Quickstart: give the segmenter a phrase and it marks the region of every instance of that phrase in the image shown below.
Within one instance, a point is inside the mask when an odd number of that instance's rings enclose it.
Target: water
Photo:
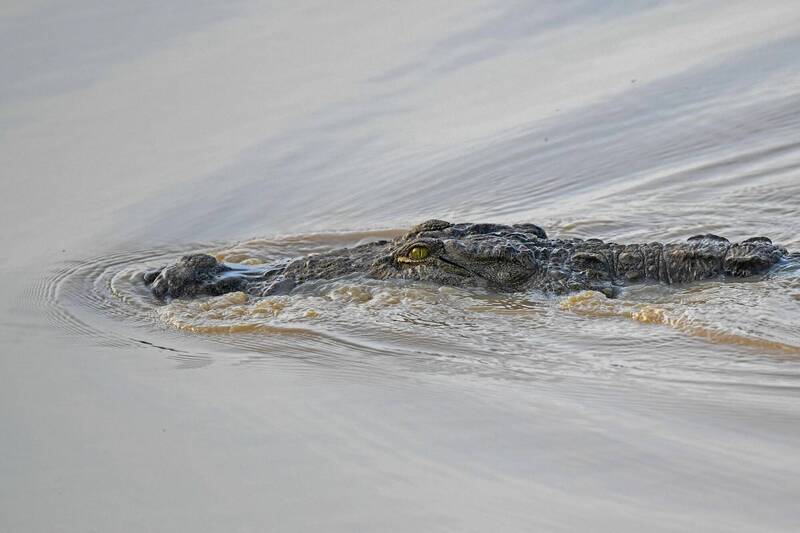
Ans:
[[[231,262],[258,263],[394,236],[421,220],[536,222],[554,236],[596,237],[623,242],[682,239],[706,231],[737,239],[761,235],[800,251],[800,73],[800,10],[794,2],[669,4],[660,2],[489,2],[372,4],[330,7],[304,3],[125,3],[85,1],[66,7],[56,2],[6,3],[0,10],[0,63],[8,75],[0,78],[1,254],[0,361],[0,529],[11,531],[356,531],[599,531],[796,531],[800,490],[800,275],[789,268],[757,282],[630,287],[616,301],[588,292],[560,298],[533,293],[507,295],[355,278],[315,284],[294,295],[257,299],[238,294],[160,306],[132,274],[199,249]]]

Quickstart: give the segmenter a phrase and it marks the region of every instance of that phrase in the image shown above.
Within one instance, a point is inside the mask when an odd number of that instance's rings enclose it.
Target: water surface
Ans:
[[[538,223],[555,237],[595,237],[618,242],[675,241],[708,231],[736,240],[760,234],[800,251],[800,73],[800,10],[794,2],[629,2],[454,2],[356,3],[334,9],[312,2],[259,5],[254,2],[103,3],[86,0],[66,7],[57,2],[11,3],[0,9],[0,63],[10,75],[0,78],[1,254],[0,365],[0,529],[12,531],[487,531],[795,531],[800,523],[800,274],[788,268],[762,280],[628,288],[616,301],[589,292],[558,298],[536,293],[509,294],[353,279],[313,284],[292,295],[258,299],[239,294],[159,305],[136,280],[136,271],[200,250],[234,263],[262,263],[396,235],[423,219]]]

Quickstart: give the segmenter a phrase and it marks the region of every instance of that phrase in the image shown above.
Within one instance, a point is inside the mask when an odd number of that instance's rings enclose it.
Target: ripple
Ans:
[[[627,288],[620,299],[611,300],[598,293],[586,292],[559,299],[538,293],[501,294],[399,281],[381,281],[358,277],[304,284],[289,296],[254,297],[240,292],[163,304],[152,298],[141,280],[141,271],[171,262],[186,252],[203,250],[229,262],[269,262],[400,233],[392,230],[384,232],[333,233],[246,240],[232,244],[193,244],[187,247],[120,251],[95,258],[63,264],[33,286],[27,296],[45,311],[52,324],[69,336],[77,336],[102,346],[132,346],[160,351],[181,368],[200,368],[221,360],[243,365],[273,364],[331,366],[333,377],[391,375],[397,365],[414,372],[478,376],[488,379],[543,381],[611,375],[678,383],[691,382],[786,387],[798,386],[800,338],[792,318],[797,312],[797,274],[788,270],[763,281],[736,283],[703,283],[683,287],[645,286]]]
[[[800,346],[766,338],[758,338],[755,331],[749,335],[734,331],[738,327],[728,322],[726,331],[726,324],[720,321],[714,324],[707,318],[701,318],[704,310],[685,302],[645,303],[620,300],[610,300],[600,293],[593,291],[585,291],[562,300],[561,308],[591,318],[605,318],[620,317],[646,324],[666,326],[695,337],[705,339],[713,343],[746,346],[761,351],[779,352],[792,355],[800,355]],[[696,300],[692,302],[711,306],[711,302]]]
[[[272,241],[257,239],[224,246],[216,244],[190,244],[184,247],[118,251],[79,261],[72,261],[58,266],[30,286],[23,295],[27,305],[33,306],[42,312],[51,326],[66,337],[104,347],[122,347],[158,350],[177,363],[179,368],[199,368],[224,358],[241,363],[256,363],[264,360],[263,354],[290,364],[294,361],[321,363],[338,357],[343,361],[384,354],[381,348],[336,335],[313,325],[272,324],[263,320],[265,316],[278,314],[282,306],[279,301],[264,300],[245,313],[241,307],[248,299],[243,293],[233,293],[216,299],[180,300],[164,305],[153,298],[140,278],[143,271],[166,264],[191,251],[203,250],[230,261],[248,262],[262,256],[265,261],[350,244],[398,232],[360,232],[344,235],[340,233],[327,235],[292,236]],[[311,308],[303,311],[305,318],[312,318]],[[207,346],[197,349],[197,339]],[[194,323],[187,318],[194,313]],[[250,321],[242,321],[249,314]]]

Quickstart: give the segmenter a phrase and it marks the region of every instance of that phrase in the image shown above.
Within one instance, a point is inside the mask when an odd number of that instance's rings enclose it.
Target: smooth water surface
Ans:
[[[253,298],[239,293],[161,305],[137,280],[137,272],[201,250],[233,263],[259,264],[397,235],[421,220],[535,222],[554,236],[595,237],[618,242],[675,241],[708,231],[734,240],[763,234],[797,252],[800,248],[800,7],[794,1],[744,2],[355,2],[333,6],[312,2],[58,2],[7,2],[0,9],[0,218],[0,289],[4,295],[0,309],[0,531],[797,531],[800,518],[800,272],[789,267],[758,280],[628,288],[614,301],[589,291],[560,298],[536,293],[504,294],[355,278],[312,284],[288,296]]]

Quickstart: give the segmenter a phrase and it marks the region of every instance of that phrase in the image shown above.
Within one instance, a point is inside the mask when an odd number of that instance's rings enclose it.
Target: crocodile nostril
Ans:
[[[142,278],[145,284],[148,285],[152,284],[157,278],[160,273],[162,272],[163,268],[159,268],[159,269],[148,271],[143,274]]]

